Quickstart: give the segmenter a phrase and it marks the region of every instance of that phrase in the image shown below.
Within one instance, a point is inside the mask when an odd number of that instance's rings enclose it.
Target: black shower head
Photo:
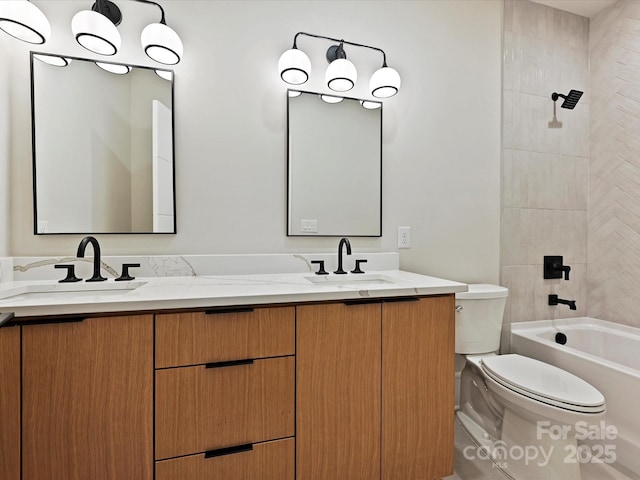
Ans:
[[[552,100],[555,102],[560,97],[564,99],[564,101],[561,106],[563,108],[574,109],[584,92],[575,90],[571,90],[568,95],[559,94],[554,92],[552,95]]]

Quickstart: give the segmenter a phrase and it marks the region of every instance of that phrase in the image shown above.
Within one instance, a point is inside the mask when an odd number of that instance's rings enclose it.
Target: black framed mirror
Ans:
[[[288,90],[287,120],[288,124],[287,141],[287,236],[357,236],[378,237],[382,236],[382,106],[381,102],[292,90]]]
[[[34,234],[123,234],[176,233],[175,203],[174,106],[173,72],[168,70],[32,52],[31,65],[34,219]]]

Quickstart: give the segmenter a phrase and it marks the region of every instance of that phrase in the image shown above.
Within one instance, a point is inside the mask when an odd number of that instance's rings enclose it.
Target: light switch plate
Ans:
[[[317,220],[307,220],[303,219],[302,221],[301,219],[301,231],[305,233],[317,233]]]

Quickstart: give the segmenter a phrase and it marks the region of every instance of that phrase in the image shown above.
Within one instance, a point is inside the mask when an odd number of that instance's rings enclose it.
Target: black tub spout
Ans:
[[[548,305],[552,306],[556,306],[560,304],[567,305],[572,310],[577,310],[576,304],[576,300],[567,300],[559,298],[558,295],[550,294],[548,298]]]

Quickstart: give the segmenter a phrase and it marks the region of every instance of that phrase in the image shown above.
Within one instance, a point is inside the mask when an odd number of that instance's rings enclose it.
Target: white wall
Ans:
[[[100,236],[104,252],[111,254],[161,253],[277,253],[297,251],[333,251],[338,243],[336,238],[286,238],[286,88],[275,71],[280,54],[291,46],[294,34],[299,31],[328,35],[384,48],[389,65],[399,70],[404,81],[399,95],[385,101],[383,147],[383,238],[358,238],[351,241],[356,252],[396,250],[396,228],[412,226],[412,249],[401,251],[401,265],[404,269],[471,282],[497,282],[499,269],[502,0],[472,1],[213,1],[163,0],[167,22],[180,33],[185,45],[185,58],[175,69],[175,128],[178,235]],[[12,188],[11,255],[73,254],[80,236],[33,236],[32,229],[28,48],[5,36],[0,41],[12,43],[14,79],[10,90],[17,110],[12,117]],[[43,51],[90,57],[73,39],[68,27],[74,12],[87,6],[86,1],[41,1],[36,1],[52,22],[53,36]],[[135,2],[121,2],[123,47],[112,61],[150,65],[139,46],[139,33],[146,23],[157,19],[155,8]],[[302,37],[297,45],[309,54],[313,62],[312,80],[304,89],[319,90],[328,42]],[[365,49],[347,49],[348,56],[358,67],[363,80],[381,65],[379,54]],[[365,79],[349,95],[367,97]]]
[[[9,227],[10,217],[9,200],[10,196],[9,185],[10,132],[9,115],[10,110],[9,95],[10,90],[9,83],[9,70],[6,68],[0,68],[0,257],[9,255],[10,250],[9,246],[10,232]],[[8,64],[8,57],[6,44],[0,41],[0,65],[4,66]]]

